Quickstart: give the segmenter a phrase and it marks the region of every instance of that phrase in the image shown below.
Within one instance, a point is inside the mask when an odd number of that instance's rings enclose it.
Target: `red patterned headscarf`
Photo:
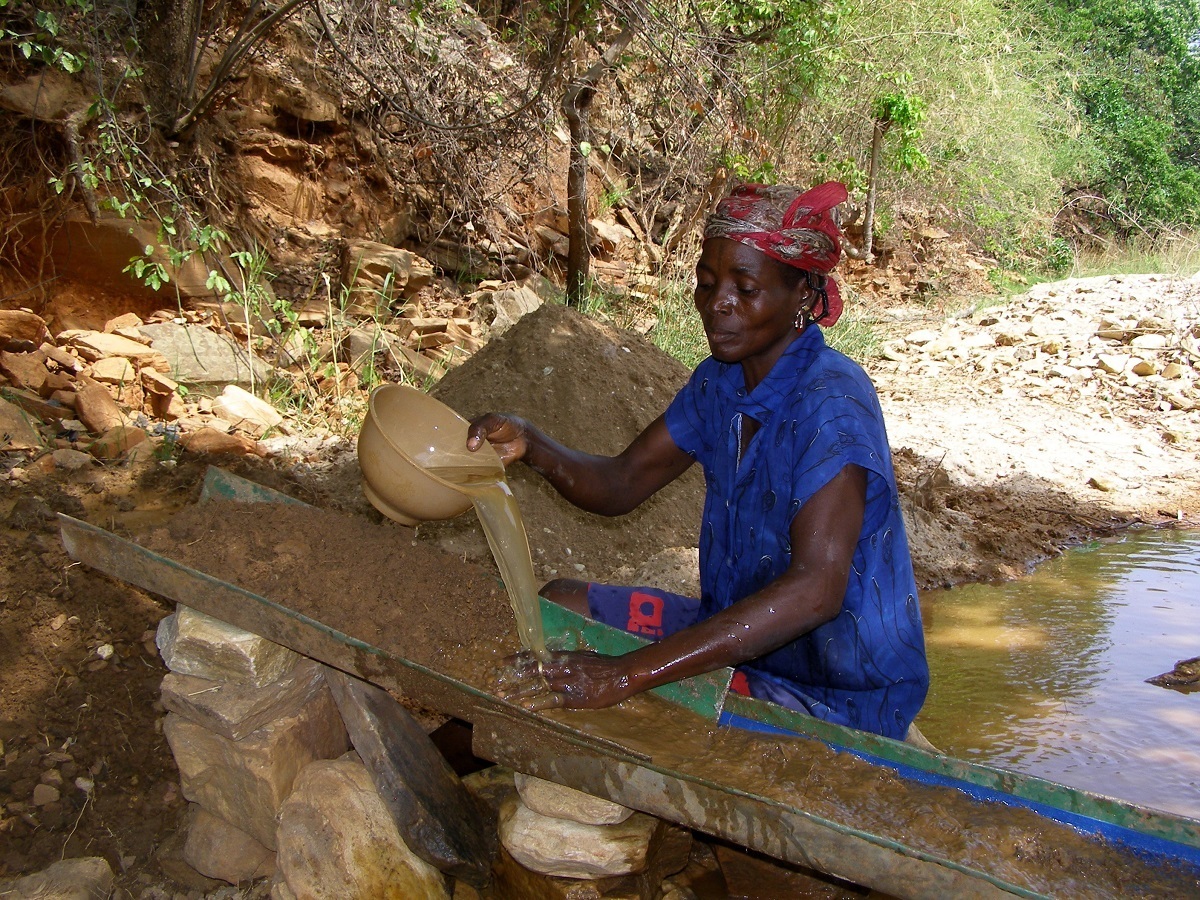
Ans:
[[[840,231],[831,214],[833,208],[847,199],[847,190],[841,182],[828,182],[804,192],[797,188],[783,185],[746,184],[737,188],[719,204],[707,223],[704,238],[725,238],[755,247],[768,256],[787,265],[824,276],[829,276],[841,256]],[[842,313],[842,302],[837,284],[831,277],[826,277],[822,291],[823,307],[814,309],[814,320],[823,325],[833,325]]]

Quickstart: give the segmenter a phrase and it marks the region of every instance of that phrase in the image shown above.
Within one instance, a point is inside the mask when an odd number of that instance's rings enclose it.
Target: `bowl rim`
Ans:
[[[385,390],[394,389],[401,389],[406,392],[420,395],[440,405],[450,412],[452,416],[468,427],[470,423],[453,408],[427,393],[407,384],[391,383],[377,386],[371,393],[368,400],[368,421],[383,440],[407,462],[437,484],[464,496],[470,496],[462,487],[442,478],[420,464],[392,440],[380,423],[380,418],[376,414],[376,396]],[[485,447],[491,451],[491,457],[495,460],[497,469],[501,476],[505,476],[505,468],[499,456],[489,443],[485,443],[476,453],[483,452]]]

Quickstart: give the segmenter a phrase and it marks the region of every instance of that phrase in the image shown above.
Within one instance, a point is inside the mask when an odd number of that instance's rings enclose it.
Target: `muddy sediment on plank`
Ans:
[[[761,735],[717,726],[653,696],[641,696],[603,711],[563,711],[546,716],[649,758],[647,766],[725,785],[959,864],[990,873],[1036,892],[1062,885],[1072,872],[1080,872],[1080,889],[1124,897],[1183,895],[1195,886],[1195,872],[1172,872],[1019,808],[975,801],[946,789],[923,785],[811,739]],[[490,691],[503,650],[518,648],[513,617],[502,587],[486,570],[414,540],[410,530],[303,506],[248,504],[213,501],[184,510],[167,523],[138,537],[141,544],[169,558],[260,595],[358,639]]]
[[[411,528],[375,524],[365,519],[295,504],[253,504],[212,500],[181,511],[167,523],[137,536],[138,543],[160,554],[294,610],[367,643],[423,665],[441,665],[468,646],[487,641],[519,649],[512,613],[502,584],[486,570],[413,539]]]

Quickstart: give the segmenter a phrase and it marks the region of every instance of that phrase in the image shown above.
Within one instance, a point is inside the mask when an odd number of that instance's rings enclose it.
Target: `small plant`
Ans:
[[[22,24],[10,20],[0,27],[0,41],[12,44],[24,59],[39,62],[74,75],[83,70],[87,58],[64,47],[60,37],[62,23],[52,10],[39,7],[33,10],[32,20]],[[66,14],[90,12],[93,8],[89,0],[64,0],[63,7]],[[0,10],[23,6],[10,0],[0,0]]]
[[[847,309],[834,326],[822,329],[827,343],[832,347],[861,363],[878,355],[881,343],[881,339],[875,328],[873,319],[857,310]]]
[[[1062,237],[1056,237],[1048,244],[1043,263],[1043,268],[1050,274],[1057,277],[1061,277],[1071,271],[1075,265],[1075,251],[1069,241]]]

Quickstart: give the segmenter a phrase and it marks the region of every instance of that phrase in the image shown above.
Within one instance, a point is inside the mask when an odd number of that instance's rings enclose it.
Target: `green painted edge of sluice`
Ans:
[[[868,755],[890,762],[1012,796],[1193,848],[1200,848],[1200,821],[1094,793],[1025,774],[999,769],[941,754],[929,752],[907,743],[831,723],[787,709],[767,701],[732,694],[726,699],[725,711],[822,741],[834,747]]]
[[[601,624],[539,597],[545,632],[553,636],[551,650],[591,649],[606,655],[622,655],[649,643],[647,639]],[[668,701],[684,707],[710,721],[717,721],[722,711],[733,674],[732,668],[725,668],[655,688],[651,692]],[[216,499],[240,502],[279,502],[308,505],[276,490],[256,483],[211,465],[206,471],[199,502]]]
[[[816,719],[768,702],[727,692],[732,669],[717,671],[717,680],[678,689],[680,683],[655,688],[654,692],[709,719],[724,711],[813,738],[847,750],[873,755],[880,759],[954,779],[1195,848],[1200,848],[1200,821],[1144,807],[1042,779],[926,751],[906,743]],[[546,633],[555,649],[576,649],[582,645],[608,655],[629,652],[649,641],[579,615],[541,598]],[[210,465],[200,499],[220,498],[255,502],[303,502]],[[719,701],[711,696],[719,688]]]

